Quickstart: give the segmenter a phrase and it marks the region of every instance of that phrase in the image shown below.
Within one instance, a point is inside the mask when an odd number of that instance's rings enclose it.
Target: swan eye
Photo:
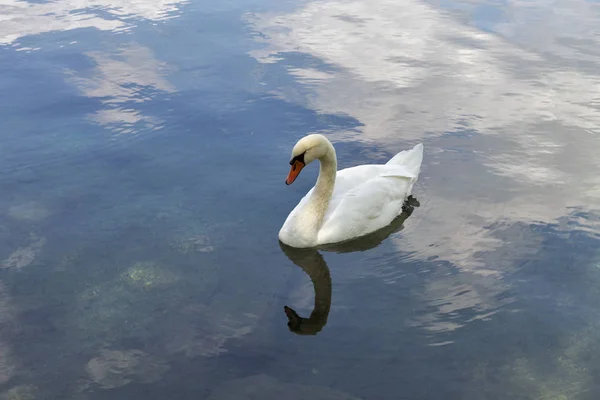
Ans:
[[[305,153],[307,152],[305,152],[292,158],[289,163],[290,165],[294,165],[295,162],[298,161],[302,163],[303,164],[305,164],[304,159]]]

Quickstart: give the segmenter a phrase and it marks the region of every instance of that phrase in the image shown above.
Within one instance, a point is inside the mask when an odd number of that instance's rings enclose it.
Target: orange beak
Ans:
[[[304,168],[305,164],[298,160],[295,160],[292,165],[290,169],[289,173],[285,181],[286,185],[288,185],[292,184],[300,173],[303,168]]]

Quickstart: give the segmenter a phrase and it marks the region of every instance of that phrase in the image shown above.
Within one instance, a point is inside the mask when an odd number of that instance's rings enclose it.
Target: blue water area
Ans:
[[[376,0],[280,1],[263,0],[128,2],[97,0],[84,4],[62,1],[13,1],[0,7],[0,399],[105,399],[338,399],[583,400],[599,398],[600,200],[597,151],[599,130],[600,10],[594,2],[433,2]],[[335,145],[339,168],[386,161],[396,153],[423,142],[425,155],[412,200],[396,221],[369,236],[345,244],[297,250],[278,242],[278,231],[292,209],[316,181],[318,166],[309,164],[291,186],[285,185],[292,147],[304,135],[319,132]]]

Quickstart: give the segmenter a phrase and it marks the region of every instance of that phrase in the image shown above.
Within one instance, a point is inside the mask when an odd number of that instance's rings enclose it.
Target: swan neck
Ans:
[[[329,151],[325,156],[320,159],[320,169],[318,178],[315,187],[315,192],[319,192],[323,196],[327,195],[330,197],[332,193],[335,182],[336,177],[337,163],[334,155],[333,155]]]
[[[326,212],[327,211],[334,187],[336,178],[337,164],[335,153],[332,145],[329,150],[319,159],[320,165],[319,175],[311,199],[311,210],[314,214],[316,218],[316,228],[319,229],[321,225]]]

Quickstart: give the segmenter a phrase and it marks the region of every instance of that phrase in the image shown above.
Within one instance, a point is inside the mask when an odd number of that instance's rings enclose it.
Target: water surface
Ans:
[[[600,251],[600,158],[600,6],[596,1],[471,1],[359,0],[280,2],[267,0],[127,2],[98,0],[92,2],[3,0],[0,6],[0,391],[5,399],[461,399],[597,399],[600,394]],[[291,209],[314,183],[318,168],[310,165],[291,187],[284,184],[291,149],[297,140],[311,131],[326,134],[336,146],[339,168],[385,160],[421,141],[426,149],[421,175],[413,191],[419,203],[387,229],[345,247],[300,251],[280,246],[276,233]]]

